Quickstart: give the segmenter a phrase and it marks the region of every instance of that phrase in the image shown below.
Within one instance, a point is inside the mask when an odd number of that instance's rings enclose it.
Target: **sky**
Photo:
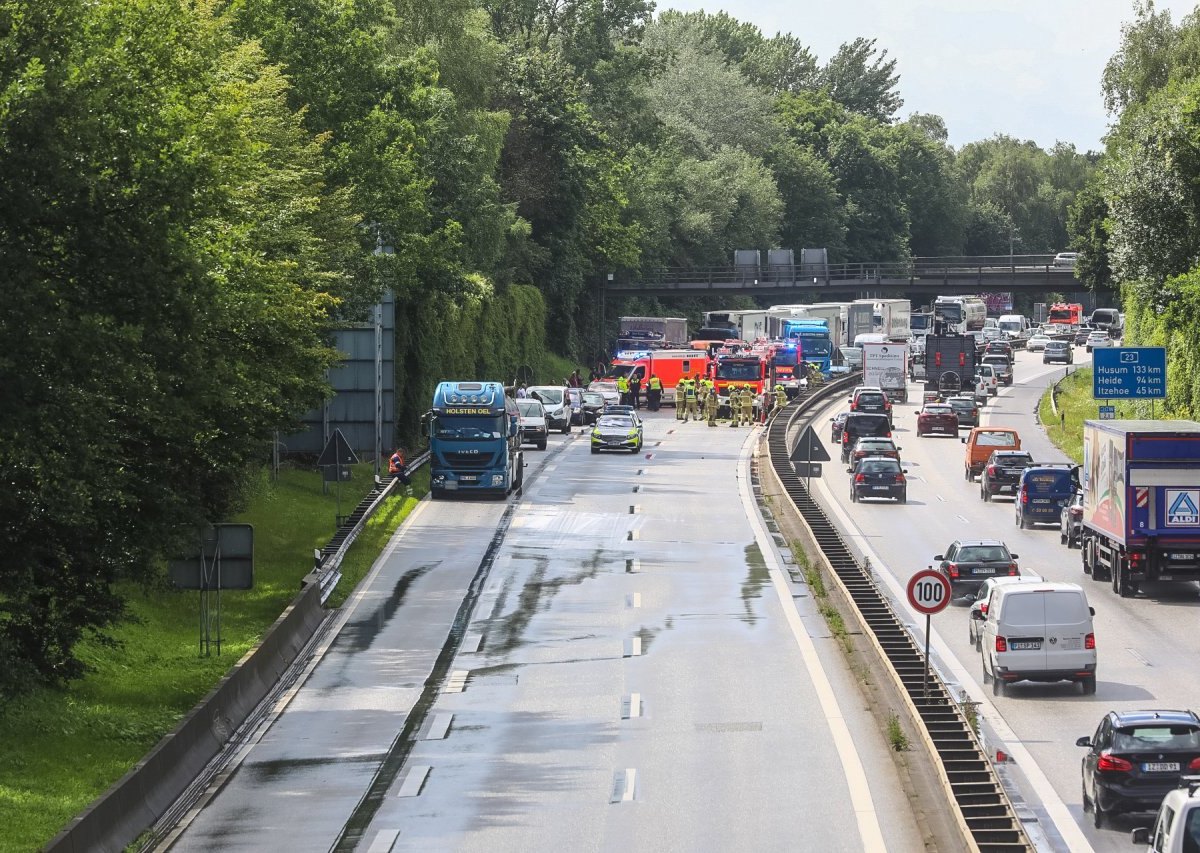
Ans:
[[[901,119],[915,112],[939,114],[945,121],[954,147],[1002,133],[1049,148],[1058,141],[1073,143],[1079,151],[1100,150],[1110,122],[1103,105],[1100,81],[1104,66],[1120,45],[1121,25],[1133,19],[1133,0],[838,0],[834,2],[792,0],[659,0],[658,9],[723,11],[740,20],[757,25],[768,37],[782,31],[796,35],[823,65],[841,44],[862,37],[877,39],[876,46],[898,61],[899,91],[905,102],[898,115]],[[1156,10],[1169,10],[1174,24],[1193,11],[1197,0],[1155,0]]]

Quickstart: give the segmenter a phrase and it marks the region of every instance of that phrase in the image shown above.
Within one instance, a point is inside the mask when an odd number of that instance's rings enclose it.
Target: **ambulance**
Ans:
[[[630,351],[619,352],[610,365],[607,376],[589,384],[588,389],[602,394],[607,402],[617,402],[619,395],[616,389],[616,378],[623,376],[631,379],[635,376],[640,377],[642,397],[644,401],[650,375],[656,375],[663,384],[662,403],[676,405],[675,392],[676,386],[685,375],[698,379],[708,375],[711,360],[706,351],[690,349],[666,349],[662,350]]]

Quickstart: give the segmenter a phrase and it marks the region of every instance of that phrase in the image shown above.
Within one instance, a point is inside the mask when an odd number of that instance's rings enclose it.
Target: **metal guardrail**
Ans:
[[[320,587],[320,600],[323,605],[341,579],[340,566],[347,552],[364,528],[366,523],[387,498],[391,496],[401,481],[397,478],[391,478],[386,482],[378,480],[376,487],[369,492],[339,528],[324,548],[316,553],[314,569],[302,580],[302,587],[315,583]],[[430,461],[430,451],[425,450],[405,465],[405,473],[410,476]]]
[[[846,599],[853,603],[865,635],[889,667],[930,755],[936,757],[942,786],[956,807],[958,821],[971,849],[993,853],[1013,853],[1032,850],[1032,845],[1010,800],[968,721],[938,673],[926,692],[923,657],[912,636],[872,577],[869,565],[861,565],[790,465],[789,433],[794,425],[820,403],[851,385],[854,378],[837,381],[795,402],[777,416],[768,429],[769,458],[774,473],[821,549]]]

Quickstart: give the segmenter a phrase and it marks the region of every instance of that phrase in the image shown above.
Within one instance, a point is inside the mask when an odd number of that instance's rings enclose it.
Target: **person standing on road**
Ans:
[[[617,377],[616,384],[617,390],[619,394],[619,404],[624,405],[629,405],[630,387],[629,382],[626,376],[622,375]]]
[[[525,399],[528,397],[528,393],[526,385],[522,384],[516,391],[516,399]]]
[[[687,377],[683,376],[676,385],[675,392],[675,412],[677,420],[683,420],[685,415],[685,404],[687,384]]]
[[[718,407],[717,395],[715,391],[709,391],[706,395],[705,399],[704,410],[708,426],[712,427],[716,426],[716,419]]]
[[[740,406],[740,391],[738,387],[731,384],[727,389],[727,396],[730,413],[730,428],[739,426]]]
[[[699,420],[699,413],[697,407],[697,395],[698,391],[696,382],[692,379],[688,377],[685,393],[686,405],[685,403],[684,420],[692,419]]]
[[[785,389],[781,384],[777,384],[774,389],[775,407],[776,411],[782,410],[787,405],[788,401]]]
[[[635,372],[631,378],[629,383],[631,402],[635,409],[640,409],[641,405],[640,391],[641,389],[641,378],[639,373]]]
[[[656,375],[652,373],[648,381],[647,392],[647,401],[648,409],[653,412],[657,412],[660,407],[663,387],[662,382]]]

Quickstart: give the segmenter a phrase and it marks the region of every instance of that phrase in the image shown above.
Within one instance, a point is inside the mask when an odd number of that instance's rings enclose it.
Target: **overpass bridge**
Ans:
[[[775,264],[764,267],[736,266],[693,268],[671,268],[615,274],[604,284],[605,296],[678,296],[737,295],[778,297],[781,303],[797,297],[803,301],[824,301],[823,296],[863,298],[888,294],[943,295],[997,291],[1084,294],[1088,288],[1076,278],[1072,268],[1053,265],[1053,255],[943,258],[919,258],[905,262],[822,264]]]

